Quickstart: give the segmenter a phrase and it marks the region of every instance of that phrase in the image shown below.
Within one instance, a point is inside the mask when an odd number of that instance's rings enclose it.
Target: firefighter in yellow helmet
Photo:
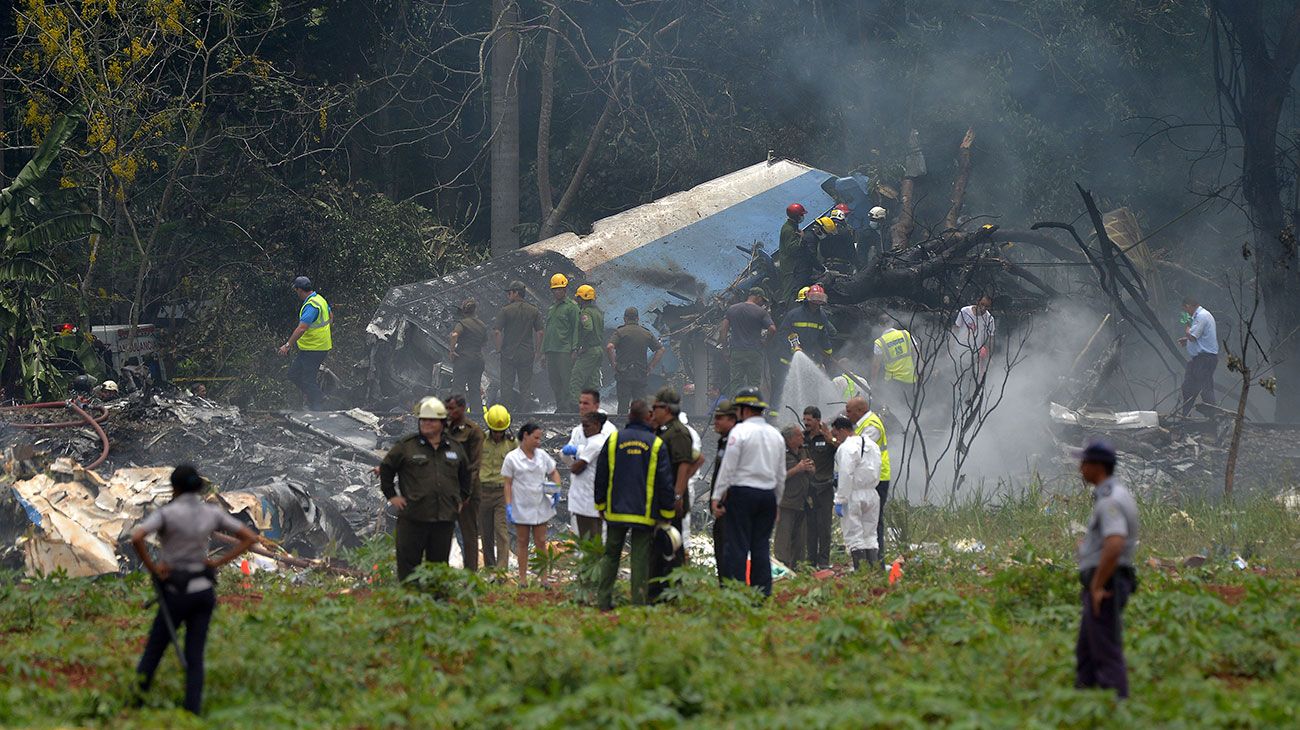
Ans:
[[[479,532],[482,542],[483,563],[485,567],[507,567],[510,552],[509,531],[506,515],[506,504],[504,494],[504,478],[500,472],[506,456],[518,447],[518,441],[511,432],[511,416],[505,406],[497,404],[487,409],[484,418],[489,434],[483,441],[479,475],[480,484],[479,523]]]
[[[605,330],[603,313],[595,303],[596,295],[595,289],[589,285],[582,285],[577,289],[578,309],[577,328],[574,349],[576,355],[569,384],[568,403],[576,404],[582,391],[589,389],[598,389],[600,385],[600,366],[604,354]]]

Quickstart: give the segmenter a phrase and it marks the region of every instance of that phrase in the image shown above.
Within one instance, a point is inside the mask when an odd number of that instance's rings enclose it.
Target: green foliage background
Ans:
[[[164,305],[198,305],[200,314],[174,330],[171,352],[181,375],[234,377],[224,395],[270,407],[286,392],[272,351],[286,336],[297,307],[286,282],[308,273],[338,310],[341,350],[330,366],[345,370],[360,359],[361,327],[386,289],[476,261],[486,255],[489,205],[487,89],[480,61],[492,22],[488,3],[326,2],[247,3],[220,10],[186,0],[130,7],[96,0],[22,0],[0,23],[14,50],[2,76],[6,145],[38,142],[60,110],[89,100],[91,124],[74,139],[62,172],[69,183],[84,186],[115,230],[96,244],[83,239],[52,250],[64,283],[48,318],[104,324],[153,320]],[[919,130],[932,172],[921,186],[921,221],[936,222],[946,209],[953,154],[967,126],[976,129],[975,169],[965,209],[1016,224],[1076,217],[1075,180],[1096,190],[1106,205],[1130,205],[1148,229],[1179,215],[1216,181],[1188,169],[1211,132],[1191,126],[1174,143],[1141,144],[1153,118],[1200,123],[1214,117],[1205,5],[1199,0],[938,0],[922,3],[903,0],[655,0],[628,4],[567,2],[556,71],[550,164],[557,197],[564,190],[603,108],[605,66],[614,43],[662,26],[617,93],[618,114],[599,142],[562,227],[582,232],[594,220],[760,161],[771,152],[841,173],[861,166],[896,186],[910,128]],[[541,219],[535,159],[546,2],[521,0],[521,239],[529,243]],[[192,97],[203,46],[178,31],[184,27],[253,41],[227,44],[206,60],[221,72]],[[1200,221],[1190,219],[1154,243],[1201,236]],[[1222,261],[1212,245],[1180,250],[1182,260]],[[143,56],[119,86],[109,66]],[[157,241],[146,256],[132,242],[132,227]],[[3,158],[9,175],[23,162],[20,150]],[[98,19],[79,32],[77,17]]]

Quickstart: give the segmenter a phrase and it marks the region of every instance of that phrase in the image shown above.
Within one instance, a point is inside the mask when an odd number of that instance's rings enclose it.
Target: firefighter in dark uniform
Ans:
[[[455,394],[447,398],[448,422],[445,433],[462,446],[468,459],[472,483],[471,493],[457,519],[461,533],[464,568],[477,572],[479,552],[479,515],[481,496],[480,469],[486,434],[479,425],[467,417],[467,401],[463,395]]]
[[[713,415],[713,424],[715,432],[719,435],[713,471],[710,481],[710,491],[709,504],[713,502],[713,491],[716,486],[718,470],[726,450],[728,436],[737,423],[737,416],[736,411],[730,400],[723,399],[718,402]],[[725,516],[714,518],[712,530],[714,545],[715,563],[721,584],[722,559],[723,555],[725,528]]]
[[[453,328],[450,338],[449,356],[452,362],[453,376],[451,391],[464,393],[471,413],[482,413],[482,377],[485,367],[483,351],[488,335],[486,326],[476,315],[477,304],[475,299],[469,298],[464,301],[459,309],[460,316]]]
[[[430,397],[422,400],[415,411],[419,421],[419,433],[401,439],[387,453],[380,466],[381,489],[391,505],[398,510],[395,538],[397,577],[403,581],[422,561],[448,563],[454,528],[461,509],[472,494],[472,481],[468,456],[462,446],[446,434],[447,409],[439,399]]]
[[[822,307],[828,301],[823,286],[815,284],[810,286],[802,303],[790,309],[781,320],[776,337],[776,347],[779,353],[779,365],[773,369],[773,389],[780,394],[794,351],[801,350],[825,367],[832,363],[833,349],[833,340],[838,334]]]
[[[631,597],[633,605],[645,605],[649,600],[648,590],[651,554],[656,525],[665,524],[675,514],[672,470],[664,442],[654,434],[653,426],[649,422],[649,410],[644,400],[635,400],[628,407],[628,426],[609,435],[595,465],[594,502],[606,523],[605,551],[598,586],[598,604],[603,611],[613,608],[613,588],[624,543],[630,538]]]
[[[856,232],[847,224],[847,215],[851,212],[846,204],[840,203],[827,215],[837,223],[835,233],[819,241],[818,253],[824,268],[842,274],[852,274],[855,270],[855,263],[857,259]]]
[[[835,455],[839,445],[831,434],[817,405],[804,408],[803,417],[806,449],[815,466],[810,485],[812,508],[808,526],[808,562],[818,568],[830,568],[830,548],[834,507],[835,479]]]
[[[1094,487],[1094,505],[1085,535],[1079,546],[1078,556],[1082,594],[1081,624],[1076,647],[1076,688],[1099,687],[1114,690],[1121,699],[1128,697],[1127,670],[1122,647],[1122,611],[1137,585],[1134,557],[1138,542],[1138,510],[1132,494],[1115,474],[1116,452],[1105,442],[1093,440],[1079,451],[1080,473],[1084,481]]]
[[[683,528],[683,522],[690,509],[689,481],[702,462],[702,456],[695,451],[691,434],[680,421],[680,396],[671,388],[663,388],[655,397],[651,418],[657,435],[664,442],[674,479],[675,513],[671,520],[672,525],[680,532]],[[673,552],[672,560],[665,560],[657,552],[652,558],[650,599],[655,602],[666,586],[666,581],[656,579],[666,578],[672,570],[686,564],[686,554],[684,545]]]

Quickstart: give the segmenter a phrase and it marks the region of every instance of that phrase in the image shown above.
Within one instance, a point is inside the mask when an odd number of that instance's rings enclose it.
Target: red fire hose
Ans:
[[[25,423],[9,422],[12,427],[22,429],[57,428],[79,426],[84,425],[85,421],[79,418],[75,420],[58,422]],[[48,402],[4,407],[0,410],[7,410],[68,407],[68,403],[64,401]],[[93,418],[96,422],[103,423],[108,415],[107,408],[101,405],[92,406],[99,414]]]
[[[70,400],[39,403],[0,408],[0,410],[8,410],[65,407],[72,409],[80,418],[80,420],[46,423],[27,424],[10,422],[11,426],[22,429],[51,428],[60,428],[86,425],[90,425],[96,432],[102,444],[102,450],[98,458],[83,468],[93,469],[101,465],[108,457],[110,450],[110,443],[108,437],[100,423],[108,416],[107,409],[102,406],[95,406],[99,411],[98,417],[92,417],[89,413],[76,403]]]

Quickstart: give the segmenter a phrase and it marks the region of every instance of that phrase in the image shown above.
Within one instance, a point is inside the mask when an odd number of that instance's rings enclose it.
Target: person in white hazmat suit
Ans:
[[[876,489],[879,483],[882,462],[880,449],[872,440],[854,434],[854,423],[842,416],[835,419],[831,426],[832,435],[840,445],[835,456],[837,483],[834,499],[835,514],[840,517],[846,549],[850,553],[855,571],[863,565],[872,566],[879,561],[879,548],[876,529],[880,508],[880,499]]]

